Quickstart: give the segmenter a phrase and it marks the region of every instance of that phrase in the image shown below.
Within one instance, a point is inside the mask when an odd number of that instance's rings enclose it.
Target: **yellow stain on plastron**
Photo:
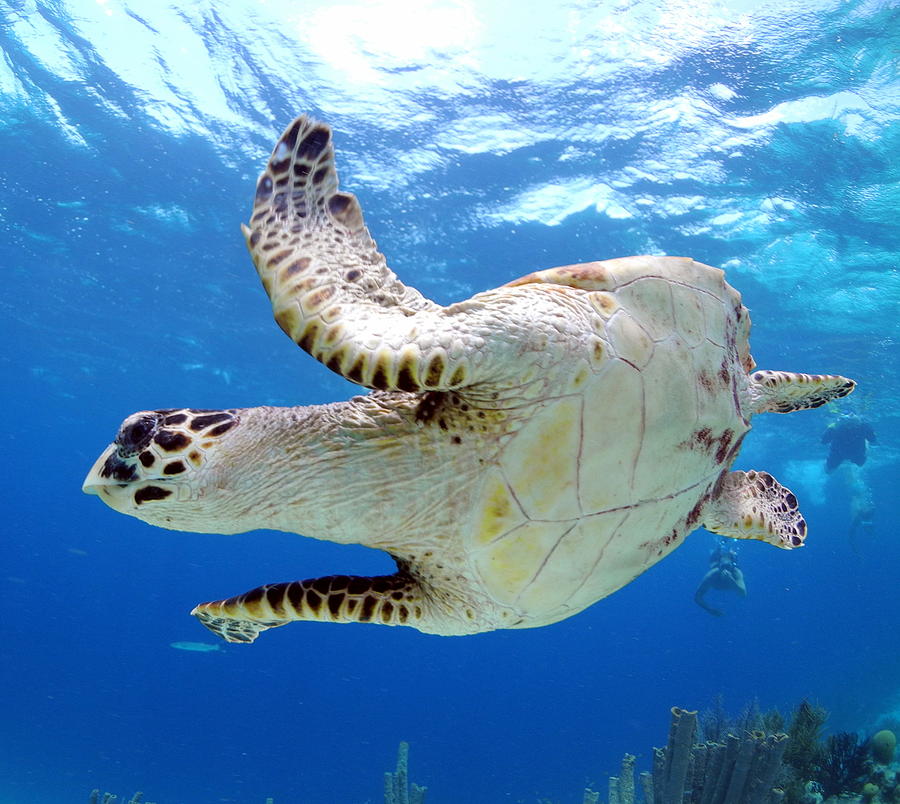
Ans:
[[[479,553],[476,558],[476,564],[487,591],[501,604],[511,604],[534,577],[560,538],[571,526],[571,522],[528,522]]]
[[[476,508],[475,516],[474,541],[479,546],[487,544],[522,522],[524,518],[518,506],[513,498],[501,473],[495,469],[489,473],[484,484],[480,501]]]
[[[505,451],[501,462],[505,476],[527,517],[534,519],[576,517],[580,511],[577,494],[578,458],[580,449],[582,404],[580,395],[552,401],[525,425]]]

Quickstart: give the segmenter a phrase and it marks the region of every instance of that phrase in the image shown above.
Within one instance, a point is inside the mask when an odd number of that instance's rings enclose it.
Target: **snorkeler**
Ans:
[[[711,606],[705,602],[704,597],[710,589],[735,591],[742,597],[746,597],[746,588],[742,572],[738,567],[736,562],[737,550],[720,541],[710,556],[710,568],[702,580],[695,593],[694,598],[695,602],[705,610],[715,616],[722,616],[723,612]]]
[[[830,448],[826,463],[826,471],[830,473],[846,460],[861,466],[866,462],[868,444],[877,443],[874,430],[870,424],[854,414],[842,417],[826,429],[822,435],[821,442],[830,444]]]

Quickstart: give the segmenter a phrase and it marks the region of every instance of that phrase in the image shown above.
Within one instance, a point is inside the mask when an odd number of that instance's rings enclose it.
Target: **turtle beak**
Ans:
[[[127,482],[128,467],[118,457],[116,453],[116,444],[114,443],[108,446],[96,461],[83,481],[82,492],[89,494],[101,495],[101,491],[106,487],[123,485],[123,481]]]
[[[82,485],[82,492],[89,494],[99,494],[99,487],[107,484],[109,480],[102,477],[100,473],[115,450],[115,445],[109,445],[95,462],[85,478]]]

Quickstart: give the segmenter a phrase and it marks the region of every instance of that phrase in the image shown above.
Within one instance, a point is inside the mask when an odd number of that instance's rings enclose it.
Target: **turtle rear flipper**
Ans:
[[[393,575],[371,577],[338,575],[298,581],[265,585],[231,598],[197,605],[191,612],[202,624],[228,642],[252,643],[261,631],[296,621],[308,620],[344,623],[355,622],[413,626],[426,632],[453,633],[454,629],[441,628],[435,623],[429,623],[431,613],[418,580],[407,571],[402,569]]]
[[[815,408],[849,394],[854,390],[856,383],[852,380],[839,375],[814,375],[792,372],[762,370],[753,372],[750,376],[749,391],[753,413],[772,412],[784,413]]]
[[[784,549],[793,549],[803,545],[807,532],[806,522],[799,510],[796,496],[768,473],[752,470],[747,472],[739,471],[729,472],[722,480],[713,499],[709,502],[705,511],[703,525],[706,529],[723,536],[741,539],[758,539]]]

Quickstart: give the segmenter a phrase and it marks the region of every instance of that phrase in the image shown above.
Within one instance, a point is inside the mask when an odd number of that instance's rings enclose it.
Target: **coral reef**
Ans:
[[[106,792],[101,795],[99,789],[93,789],[89,797],[89,804],[115,804],[118,798],[116,795]],[[151,802],[143,802],[143,792],[136,792],[126,804],[154,804]]]
[[[870,741],[872,757],[877,762],[884,765],[890,764],[893,759],[896,746],[896,738],[894,732],[888,729],[884,729],[874,734]]]
[[[710,710],[701,714],[673,706],[666,747],[652,749],[652,769],[635,775],[636,756],[625,753],[618,774],[609,778],[607,804],[900,804],[900,769],[892,763],[897,741],[893,732],[884,728],[863,742],[857,734],[844,732],[822,738],[827,711],[804,700],[796,707],[785,730],[785,718],[775,710],[763,713],[754,701],[735,720],[728,717],[719,698]],[[400,742],[395,770],[384,774],[384,804],[424,804],[427,788],[409,781],[409,744]],[[93,789],[88,804],[117,804],[117,796]],[[584,789],[581,804],[604,804],[599,791]],[[124,804],[148,804],[140,791]],[[275,804],[270,797],[265,804]]]
[[[411,789],[408,780],[408,759],[409,747],[407,742],[399,743],[396,772],[385,772],[384,777],[384,804],[424,804],[427,789],[412,782]]]
[[[640,773],[640,784],[645,804],[772,804],[783,800],[784,792],[774,786],[789,738],[784,733],[767,735],[760,731],[746,731],[742,737],[722,732],[722,741],[694,742],[698,732],[697,712],[673,707],[667,745],[664,749],[653,749],[653,771]],[[620,775],[610,779],[609,804],[635,804],[634,757],[626,754]],[[599,804],[599,795],[586,789],[583,804]]]
[[[842,732],[829,736],[826,740],[817,778],[823,789],[823,795],[827,797],[837,795],[860,787],[867,774],[867,767],[866,763],[868,752],[865,745],[861,743],[857,734]]]

